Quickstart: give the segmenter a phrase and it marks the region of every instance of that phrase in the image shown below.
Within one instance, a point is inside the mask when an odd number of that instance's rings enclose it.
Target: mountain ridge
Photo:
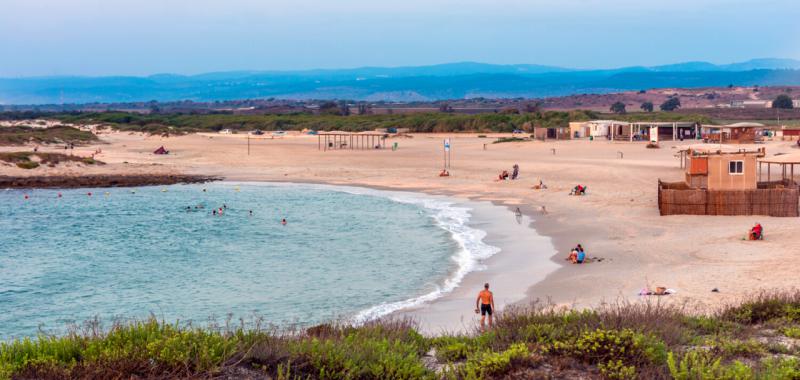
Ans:
[[[800,85],[800,61],[791,59],[762,58],[742,62],[719,65],[701,61],[647,67],[637,66],[607,69],[579,69],[530,64],[500,65],[472,62],[458,62],[426,66],[372,67],[286,71],[255,71],[251,70],[203,73],[194,75],[156,74],[145,76],[102,76],[98,77],[62,76],[18,78],[0,78],[0,104],[40,104],[185,100],[204,101],[261,98],[384,100],[390,101],[451,99],[477,96],[492,97],[535,97],[558,96],[585,93],[604,93],[631,90],[670,87],[707,87],[733,85]],[[402,94],[414,94],[410,98]]]

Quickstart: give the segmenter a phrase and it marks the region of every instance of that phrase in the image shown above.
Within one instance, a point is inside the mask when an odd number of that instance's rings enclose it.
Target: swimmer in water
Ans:
[[[253,211],[251,210],[249,210],[249,216],[253,216]]]
[[[211,214],[216,216],[217,214],[217,212],[215,208],[212,212],[213,213]]]
[[[287,222],[285,218],[283,220],[282,218],[281,224],[283,225],[287,225]]]
[[[227,205],[225,204],[223,204],[223,209],[227,209]]]
[[[222,215],[223,213],[223,208],[220,207],[218,210],[219,215]]]

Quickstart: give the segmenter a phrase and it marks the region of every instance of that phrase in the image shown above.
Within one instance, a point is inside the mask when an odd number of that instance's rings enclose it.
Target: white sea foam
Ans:
[[[436,300],[457,288],[465,276],[472,271],[484,269],[480,262],[499,252],[499,248],[487,244],[483,242],[487,232],[469,226],[471,208],[455,206],[454,202],[437,197],[405,192],[381,191],[371,189],[346,187],[339,190],[357,194],[371,195],[387,197],[396,202],[418,205],[430,211],[433,218],[439,227],[449,232],[454,241],[458,244],[458,248],[451,258],[456,264],[456,270],[432,291],[420,296],[400,301],[384,303],[371,307],[356,314],[353,318],[354,323],[361,323],[372,320],[399,310],[416,306]]]
[[[347,186],[295,184],[291,183],[273,183],[270,185],[287,186],[298,186],[345,192],[353,194],[383,197],[396,202],[418,205],[428,210],[439,228],[449,232],[452,238],[457,243],[458,248],[451,258],[456,265],[456,269],[431,292],[401,301],[382,303],[356,313],[352,319],[354,323],[358,324],[379,318],[399,310],[417,306],[436,300],[456,289],[467,274],[474,271],[483,269],[481,262],[499,252],[500,248],[489,245],[483,242],[487,232],[470,226],[471,208],[456,206],[455,202],[442,197],[410,192],[379,190],[367,188]]]

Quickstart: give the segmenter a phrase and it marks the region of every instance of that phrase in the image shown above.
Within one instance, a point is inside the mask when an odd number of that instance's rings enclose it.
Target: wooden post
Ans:
[[[250,153],[250,135],[248,132],[247,139],[247,154],[249,157]]]

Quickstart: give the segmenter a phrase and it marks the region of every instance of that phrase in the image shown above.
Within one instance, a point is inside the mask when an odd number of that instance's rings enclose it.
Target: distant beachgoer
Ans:
[[[281,224],[283,225],[287,225],[287,221],[284,217],[284,219],[282,219]]]
[[[750,236],[750,240],[761,240],[763,236],[763,228],[760,223],[756,223],[754,227],[751,230]]]
[[[223,208],[220,207],[218,210],[218,213],[220,216],[223,215]]]
[[[518,178],[519,174],[519,165],[514,163],[511,178],[512,180],[516,180]]]
[[[476,308],[475,310],[476,314],[480,312],[481,316],[481,320],[480,324],[481,328],[481,332],[485,332],[486,329],[485,326],[486,315],[488,314],[488,321],[489,329],[491,329],[493,325],[493,310],[495,309],[494,304],[493,293],[489,289],[489,283],[484,283],[484,290],[480,291],[476,300]]]
[[[215,208],[212,212],[212,215],[216,216],[217,215],[217,211]]]
[[[573,189],[571,193],[571,195],[585,195],[586,188],[582,185],[578,184]]]
[[[227,209],[227,205],[225,204],[223,204],[223,209]]]
[[[522,215],[521,209],[518,206],[515,211],[515,215],[518,217],[521,217]]]
[[[582,244],[578,244],[576,248],[574,250],[577,254],[575,264],[580,264],[584,263],[586,256],[584,249],[581,245]]]
[[[251,210],[249,210],[249,216],[253,216],[253,211]]]
[[[569,261],[574,264],[578,263],[577,262],[577,257],[578,253],[576,249],[572,249],[570,252],[570,254],[567,259]]]
[[[187,206],[186,209],[187,212],[191,211],[191,206]]]

